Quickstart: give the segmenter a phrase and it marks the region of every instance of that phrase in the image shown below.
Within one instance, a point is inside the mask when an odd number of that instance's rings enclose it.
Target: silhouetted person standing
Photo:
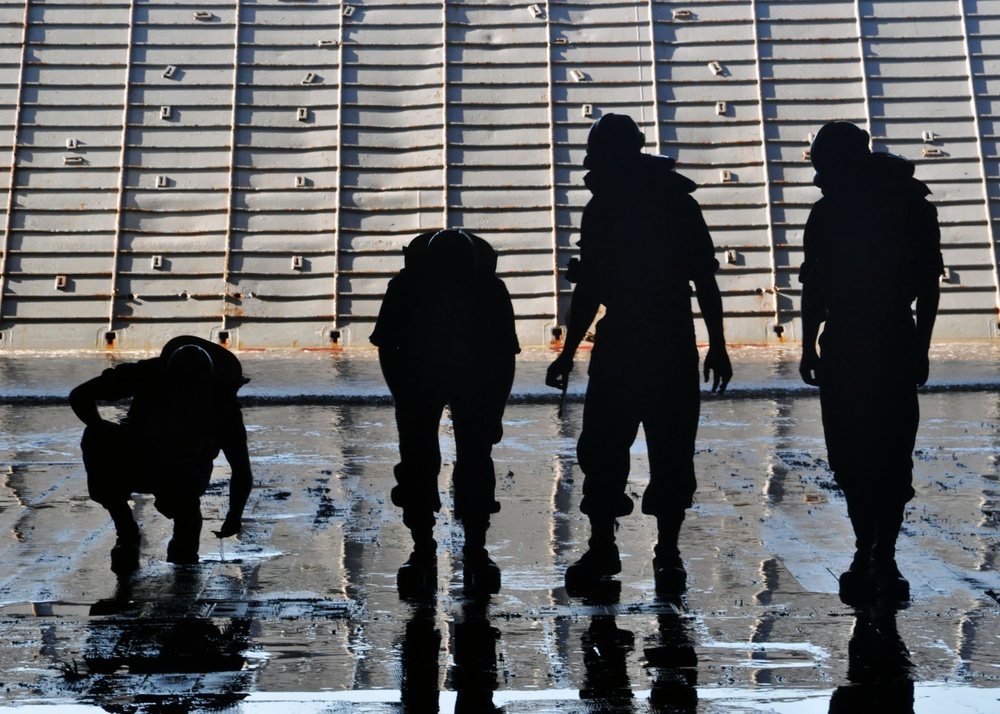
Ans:
[[[895,548],[906,505],[912,497],[912,455],[919,418],[917,388],[928,379],[928,352],[938,304],[942,262],[936,209],[926,199],[930,189],[913,177],[914,165],[902,157],[869,151],[869,134],[849,122],[832,122],[821,128],[812,145],[811,158],[823,196],[812,208],[804,234],[805,258],[799,275],[802,283],[803,349],[800,371],[805,382],[820,387],[823,422],[830,466],[844,493],[856,540],[856,553],[849,569],[840,578],[840,598],[854,605],[875,593],[892,602],[909,599],[909,586],[895,563]]]
[[[502,418],[513,380],[515,355],[519,352],[511,301],[505,285],[496,274],[496,253],[484,239],[462,230],[444,230],[417,236],[405,249],[404,268],[390,281],[371,340],[378,347],[381,369],[394,398],[401,459],[394,471],[397,484],[390,495],[393,503],[403,509],[403,523],[409,528],[415,545],[411,556],[398,573],[398,585],[403,596],[432,592],[436,582],[436,543],[433,537],[435,514],[441,507],[437,479],[441,464],[438,434],[443,408],[449,405],[456,446],[456,461],[453,471],[455,517],[464,527],[463,572],[465,590],[493,594],[500,589],[500,572],[484,548],[491,515],[500,510],[494,497],[495,477],[491,451],[502,436]]]
[[[640,423],[645,429],[651,475],[642,500],[642,512],[657,517],[658,535],[653,566],[658,592],[671,594],[683,591],[687,580],[678,548],[678,534],[696,488],[693,458],[699,411],[698,357],[691,300],[692,281],[711,342],[704,365],[705,379],[714,371],[713,389],[726,387],[732,374],[723,331],[721,298],[714,274],[718,267],[710,234],[694,197],[695,183],[673,171],[676,162],[667,157],[643,154],[644,136],[630,116],[607,114],[592,127],[588,140],[585,183],[593,195],[582,216],[579,262],[572,264],[568,279],[575,284],[563,351],[548,369],[546,384],[565,389],[575,352],[602,304],[607,312],[597,325],[577,457],[585,476],[581,509],[590,518],[591,532],[588,551],[566,573],[567,588],[587,587],[621,570],[619,552],[615,540],[615,520],[632,512],[633,502],[625,492],[630,465],[629,453]]]
[[[141,534],[128,501],[133,493],[154,494],[156,510],[174,521],[172,540],[168,543],[167,560],[178,564],[197,564],[202,519],[199,500],[208,486],[216,456],[222,450],[231,468],[228,512],[221,530],[214,532],[221,538],[238,534],[242,526],[242,515],[252,487],[246,432],[236,394],[245,382],[239,360],[225,348],[197,337],[183,336],[169,340],[158,357],[116,366],[75,388],[69,396],[73,412],[86,424],[81,445],[90,497],[108,510],[116,526],[117,542],[111,553],[111,569],[122,575],[138,569]],[[103,420],[96,406],[98,401],[115,401],[132,399],[127,415],[120,423]]]

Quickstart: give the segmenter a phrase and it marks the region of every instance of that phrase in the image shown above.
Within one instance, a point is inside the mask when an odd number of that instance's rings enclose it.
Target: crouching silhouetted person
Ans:
[[[694,452],[700,405],[699,362],[691,300],[692,282],[711,343],[704,364],[705,379],[714,372],[713,389],[724,389],[733,374],[723,333],[722,302],[715,275],[718,266],[712,240],[693,192],[696,184],[674,171],[675,162],[668,157],[643,154],[644,136],[630,116],[607,114],[592,127],[588,139],[585,182],[593,195],[582,215],[579,262],[573,265],[573,291],[564,350],[548,369],[546,384],[565,389],[575,352],[602,304],[607,312],[597,325],[577,454],[584,478],[581,508],[591,523],[589,550],[565,572],[568,590],[585,589],[620,571],[621,565],[615,538],[616,518],[630,514],[634,504],[625,491],[630,468],[630,448],[642,423],[649,452],[649,482],[642,499],[642,511],[657,518],[658,538],[653,562],[657,591],[666,596],[675,595],[686,588],[686,575],[678,548],[679,531],[696,489]]]
[[[939,299],[939,277],[943,269],[936,209],[926,199],[930,189],[913,177],[914,165],[902,157],[869,151],[869,134],[849,122],[832,122],[821,128],[812,145],[811,158],[823,196],[813,207],[804,232],[804,261],[799,275],[802,283],[803,349],[800,371],[805,382],[819,387],[823,422],[830,466],[844,493],[856,540],[856,553],[848,570],[840,578],[840,596],[847,604],[858,604],[874,594],[888,601],[907,601],[910,587],[897,568],[894,551],[906,504],[912,497],[912,455],[919,418],[917,388],[928,379],[928,352]]]
[[[510,297],[503,282],[496,275],[496,254],[486,241],[465,231],[445,230],[418,236],[406,247],[404,269],[390,281],[371,340],[378,348],[381,368],[394,399],[399,441],[400,461],[394,471],[397,484],[391,492],[392,502],[403,510],[403,521],[413,535],[413,553],[397,575],[401,595],[428,594],[436,586],[435,515],[441,508],[437,479],[441,464],[438,434],[443,408],[449,406],[456,446],[456,461],[453,468],[454,516],[464,527],[463,576],[466,591],[490,594],[499,591],[501,573],[484,548],[491,515],[498,512],[491,448],[502,438],[502,417],[513,380],[515,355],[519,352]]]
[[[138,569],[141,534],[128,501],[133,493],[153,494],[155,509],[174,522],[166,560],[178,564],[197,564],[202,520],[199,500],[208,486],[216,456],[222,450],[231,468],[228,512],[221,530],[214,532],[221,538],[238,534],[242,526],[242,516],[252,485],[246,433],[236,392],[246,382],[238,359],[225,348],[197,337],[183,336],[169,340],[158,357],[117,366],[75,388],[70,395],[71,408],[86,425],[81,444],[90,497],[110,512],[118,538],[111,554],[111,569],[120,576]],[[102,419],[96,404],[100,401],[115,401],[132,399],[126,417],[118,423]]]

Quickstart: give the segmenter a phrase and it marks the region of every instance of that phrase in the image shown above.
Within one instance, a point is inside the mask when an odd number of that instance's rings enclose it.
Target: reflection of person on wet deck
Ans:
[[[515,355],[519,352],[510,297],[502,280],[496,274],[496,253],[485,240],[463,230],[444,230],[418,236],[406,247],[404,268],[390,281],[371,340],[378,348],[383,374],[394,398],[400,457],[394,472],[397,484],[391,493],[392,502],[403,510],[403,521],[413,536],[413,553],[398,573],[398,584],[403,594],[432,591],[436,577],[435,513],[441,509],[437,480],[441,465],[438,431],[444,407],[449,406],[456,447],[453,481],[456,520],[462,523],[465,535],[463,554],[463,583],[467,590],[490,593],[499,591],[501,573],[484,548],[491,515],[500,509],[495,497],[495,475],[491,452],[502,436],[502,418],[513,380]]]
[[[693,458],[699,411],[698,355],[691,299],[692,282],[711,342],[704,365],[705,379],[714,371],[713,389],[726,387],[732,373],[723,333],[721,296],[714,276],[718,266],[710,234],[692,193],[696,184],[674,171],[675,162],[670,158],[642,153],[645,137],[630,117],[608,113],[593,126],[588,139],[585,182],[593,195],[582,216],[579,262],[572,264],[568,278],[575,283],[564,350],[548,369],[546,384],[565,389],[575,352],[602,304],[607,312],[597,325],[577,455],[585,476],[581,509],[591,521],[589,549],[566,573],[567,588],[588,587],[621,570],[614,532],[616,519],[632,512],[634,503],[625,492],[630,466],[630,448],[642,423],[649,452],[649,482],[642,499],[642,512],[657,517],[658,537],[653,566],[659,592],[674,595],[686,587],[686,575],[678,549],[678,534],[696,488]]]
[[[802,285],[803,350],[800,371],[805,382],[819,386],[824,430],[830,465],[843,492],[856,539],[856,552],[851,566],[840,578],[840,595],[847,604],[856,604],[873,592],[894,602],[909,599],[909,586],[895,563],[895,547],[907,503],[912,497],[912,455],[919,418],[917,388],[928,379],[928,352],[939,299],[939,278],[942,268],[937,210],[925,199],[930,190],[913,176],[914,165],[901,157],[869,151],[869,134],[849,122],[831,122],[820,129],[812,145],[811,158],[823,196],[811,209],[804,235],[804,259],[800,274]]]
[[[141,534],[128,501],[133,493],[153,493],[157,510],[175,522],[167,553],[167,561],[180,564],[197,563],[202,519],[199,502],[208,485],[216,457],[221,449],[231,468],[228,514],[217,536],[221,538],[238,534],[242,526],[242,516],[252,485],[246,433],[236,392],[246,382],[238,358],[221,346],[196,337],[184,336],[169,340],[158,357],[119,365],[75,388],[69,396],[73,412],[86,424],[81,445],[91,498],[109,510],[117,531],[117,541],[111,555],[111,570],[122,575],[138,569]],[[102,419],[97,402],[132,399],[127,416],[120,423]]]
[[[862,714],[876,711],[880,714],[912,714],[914,710],[914,667],[907,648],[898,631],[895,611],[890,608],[884,611],[874,608],[863,608],[856,612],[854,628],[848,646],[848,683],[837,688],[830,699],[829,714]]]

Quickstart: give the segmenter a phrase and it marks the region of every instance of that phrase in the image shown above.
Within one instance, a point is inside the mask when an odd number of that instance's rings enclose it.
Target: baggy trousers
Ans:
[[[101,427],[88,426],[84,432],[81,444],[90,498],[111,511],[126,504],[133,493],[154,494],[156,509],[166,517],[176,519],[200,518],[200,498],[206,491],[213,469],[212,458],[184,458],[183,454],[171,453],[171,445],[144,436],[134,426],[124,425]]]
[[[696,484],[693,462],[700,406],[697,354],[677,369],[643,370],[637,376],[634,362],[603,360],[594,351],[584,407],[583,426],[577,448],[578,462],[585,476],[581,511],[594,519],[612,519],[632,513],[633,501],[625,494],[630,467],[630,450],[641,423],[644,429],[649,457],[649,482],[642,498],[642,512],[654,516],[672,515],[691,506]]]
[[[491,456],[492,446],[502,438],[502,417],[507,395],[498,396],[496,386],[486,380],[426,379],[395,390],[395,397],[400,459],[394,470],[397,484],[391,494],[392,503],[404,510],[404,520],[409,526],[415,517],[422,520],[441,509],[437,478],[441,464],[438,432],[444,408],[449,405],[456,446],[456,459],[453,471],[455,518],[467,524],[487,522],[490,515],[499,511],[499,504],[495,499],[495,472]]]

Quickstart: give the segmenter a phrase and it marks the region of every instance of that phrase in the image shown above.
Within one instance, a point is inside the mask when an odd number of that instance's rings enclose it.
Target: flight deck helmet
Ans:
[[[618,156],[639,153],[645,145],[645,136],[632,118],[626,115],[610,113],[604,115],[592,126],[588,136],[587,153],[589,157],[599,158],[613,158]]]
[[[870,134],[849,121],[834,121],[824,125],[816,135],[812,143],[810,154],[812,164],[817,173],[822,176],[846,175],[863,167],[871,153],[869,148]]]

